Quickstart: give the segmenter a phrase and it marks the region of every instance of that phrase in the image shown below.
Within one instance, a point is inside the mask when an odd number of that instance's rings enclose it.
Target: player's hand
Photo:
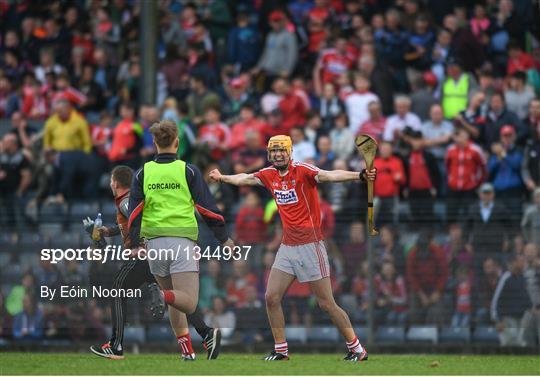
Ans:
[[[225,247],[230,247],[228,248],[232,249],[236,246],[235,245],[234,241],[230,238],[229,238],[224,242],[223,241],[222,246]]]
[[[131,254],[129,255],[133,258],[137,258],[144,257],[146,254],[146,250],[143,245],[140,245],[136,247],[131,249]]]
[[[109,235],[109,228],[105,227],[107,226],[103,226],[99,228],[98,229],[98,230],[103,237],[108,237]]]
[[[373,167],[375,168],[373,168],[369,170],[366,169],[364,176],[366,180],[373,181],[375,181],[377,174],[377,168]]]
[[[223,177],[221,173],[218,169],[213,169],[209,174],[209,178],[214,181],[217,182],[221,182],[222,178]]]

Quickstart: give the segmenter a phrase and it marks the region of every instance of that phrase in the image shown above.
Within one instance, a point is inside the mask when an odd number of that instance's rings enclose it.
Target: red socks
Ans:
[[[175,296],[173,291],[171,290],[163,290],[161,291],[163,298],[164,302],[168,305],[169,305],[173,304],[175,300]]]
[[[181,352],[183,356],[193,356],[194,358],[194,351],[192,347],[190,335],[188,332],[187,334],[180,336],[177,337],[178,344],[180,348]]]

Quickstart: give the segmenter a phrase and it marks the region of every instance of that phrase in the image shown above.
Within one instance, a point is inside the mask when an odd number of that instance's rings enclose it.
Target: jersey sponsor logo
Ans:
[[[279,205],[286,205],[296,203],[298,202],[298,197],[296,192],[294,188],[290,190],[274,190],[275,200],[276,198],[276,203]]]
[[[162,183],[150,183],[147,185],[147,189],[150,190],[160,190],[177,189],[177,190],[181,189],[181,185],[182,184],[173,182],[171,183],[166,183],[160,182]]]

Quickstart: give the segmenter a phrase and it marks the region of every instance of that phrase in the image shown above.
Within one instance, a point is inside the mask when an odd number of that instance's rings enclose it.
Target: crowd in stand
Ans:
[[[540,3],[532,0],[488,0],[475,2],[442,0],[333,0],[245,1],[241,0],[159,1],[157,103],[139,102],[141,67],[139,2],[126,0],[96,1],[0,2],[0,116],[11,125],[0,141],[0,226],[20,232],[48,219],[40,215],[44,208],[109,198],[107,173],[117,164],[137,168],[156,154],[148,127],[164,118],[177,123],[181,140],[177,155],[207,172],[217,167],[226,172],[250,173],[267,166],[266,142],[271,135],[289,134],[293,142],[293,160],[313,164],[322,169],[359,170],[365,166],[354,145],[354,136],[367,133],[379,141],[375,189],[377,221],[382,234],[375,241],[376,318],[379,324],[496,325],[503,344],[533,344],[540,339],[540,31]],[[243,323],[243,342],[259,341],[267,335],[254,324],[264,323],[263,289],[281,234],[275,206],[265,190],[236,188],[207,182],[240,245],[253,245],[252,260],[227,264],[208,262],[203,267],[200,304],[212,325],[233,329]],[[320,186],[323,227],[329,247],[335,292],[355,321],[366,321],[368,290],[365,231],[366,191],[359,182]],[[0,294],[0,334],[21,338],[55,337],[63,325],[55,322],[62,312],[75,329],[68,337],[82,339],[85,326],[102,329],[107,316],[99,302],[58,306],[38,302],[32,288],[45,282],[88,281],[88,266],[40,264],[33,272],[14,269],[19,257],[14,254],[9,273],[19,282]],[[294,282],[286,298],[289,322],[315,326],[320,320],[306,286]]]

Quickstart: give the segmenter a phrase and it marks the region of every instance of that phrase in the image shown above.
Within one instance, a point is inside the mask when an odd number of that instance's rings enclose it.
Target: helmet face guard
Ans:
[[[267,156],[268,160],[276,169],[281,170],[287,168],[289,164],[291,159],[292,149],[292,139],[288,136],[282,135],[278,135],[271,138],[268,143],[267,150]],[[284,155],[284,159],[275,159],[275,153],[270,152],[282,151]],[[271,155],[274,154],[274,156]]]

